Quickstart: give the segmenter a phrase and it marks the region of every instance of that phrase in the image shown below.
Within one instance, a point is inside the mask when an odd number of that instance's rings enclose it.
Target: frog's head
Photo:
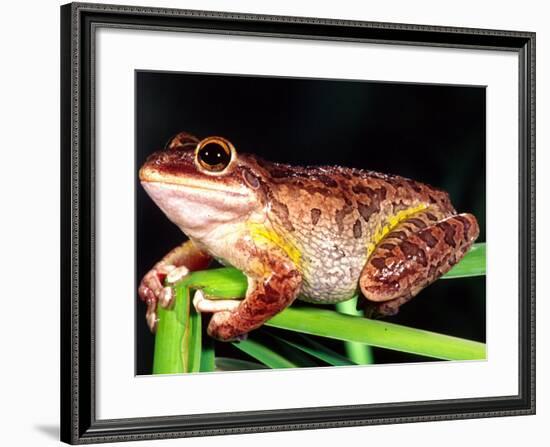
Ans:
[[[243,155],[239,156],[231,142],[221,137],[213,136],[201,140],[187,133],[180,133],[170,140],[163,150],[151,154],[139,171],[139,178],[145,190],[167,217],[189,235],[198,237],[218,225],[245,219],[254,212],[262,210],[264,201],[261,191],[262,170],[253,159]]]

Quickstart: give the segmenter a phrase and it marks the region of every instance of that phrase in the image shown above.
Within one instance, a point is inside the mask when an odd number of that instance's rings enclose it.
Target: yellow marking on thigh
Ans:
[[[376,247],[386,235],[394,229],[401,223],[415,214],[428,208],[427,204],[422,204],[417,206],[402,210],[393,215],[390,215],[386,224],[382,226],[378,225],[374,234],[370,241],[367,244],[367,259],[372,253]]]

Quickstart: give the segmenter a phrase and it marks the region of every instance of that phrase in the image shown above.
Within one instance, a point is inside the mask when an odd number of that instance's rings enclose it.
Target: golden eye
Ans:
[[[229,145],[226,141],[216,138],[207,138],[198,144],[196,152],[196,158],[199,165],[208,171],[217,172],[223,171],[229,164],[232,158],[232,151]]]

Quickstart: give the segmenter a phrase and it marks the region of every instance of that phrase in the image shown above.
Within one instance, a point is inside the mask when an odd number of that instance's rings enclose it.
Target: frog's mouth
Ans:
[[[249,193],[244,190],[239,191],[228,187],[224,189],[216,185],[211,185],[205,182],[179,181],[175,183],[164,181],[146,181],[142,179],[141,183],[147,193],[155,203],[166,215],[169,219],[188,235],[201,236],[198,234],[207,231],[218,225],[239,220],[250,213],[254,206],[255,202]]]
[[[243,197],[247,196],[246,192],[242,191],[232,190],[229,188],[223,188],[212,185],[201,183],[185,182],[181,181],[177,182],[157,181],[143,181],[142,179],[141,183],[147,191],[146,185],[157,185],[161,187],[163,185],[168,189],[185,193],[192,194],[193,190],[200,191],[204,194],[222,194],[226,196]]]
[[[241,184],[232,184],[231,179],[222,177],[215,177],[215,181],[210,181],[203,175],[199,176],[195,176],[190,173],[186,175],[176,175],[166,172],[164,172],[144,166],[139,170],[139,177],[142,184],[147,183],[156,183],[168,185],[171,189],[176,189],[180,186],[182,190],[197,189],[206,191],[219,192],[231,195],[243,196],[247,195],[245,190]]]

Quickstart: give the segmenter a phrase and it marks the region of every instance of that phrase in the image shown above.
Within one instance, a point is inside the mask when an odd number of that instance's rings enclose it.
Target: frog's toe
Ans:
[[[208,325],[207,332],[209,336],[218,340],[226,342],[237,342],[246,340],[248,337],[248,332],[244,332],[233,324],[232,320],[236,313],[229,311],[220,311],[213,314]]]
[[[229,323],[232,312],[226,311],[221,311],[213,314],[210,320],[207,330],[208,335],[211,337],[221,341],[232,341],[236,340],[244,334],[236,332],[234,327]]]
[[[164,289],[163,282],[165,277],[176,268],[174,265],[159,265],[161,266],[156,266],[148,272],[143,278],[138,289],[138,294],[142,300],[147,303],[150,301],[157,301],[160,299]]]
[[[234,338],[233,341],[237,342],[244,341],[248,339],[248,333],[244,333],[244,334],[239,335]]]
[[[155,332],[158,321],[156,309],[158,302],[164,308],[170,307],[174,300],[174,293],[171,287],[165,287],[163,284],[164,280],[172,271],[176,269],[176,265],[166,264],[156,264],[143,278],[138,289],[138,294],[141,300],[147,304],[146,319],[148,325],[152,332]]]
[[[172,285],[177,283],[183,279],[183,278],[189,274],[189,269],[184,266],[180,266],[173,269],[167,274],[166,279],[167,282]]]
[[[155,333],[158,325],[158,320],[159,322],[158,316],[156,312],[156,303],[154,302],[149,301],[148,304],[146,314],[146,318],[147,324],[149,328],[152,333]]]
[[[174,291],[172,287],[164,287],[159,294],[158,301],[162,308],[168,309],[171,308],[175,300],[174,299],[175,295]]]
[[[241,302],[242,301],[236,300],[219,299],[217,300],[210,299],[206,299],[202,291],[198,290],[195,294],[193,301],[194,306],[198,313],[204,313],[231,312],[237,309]]]

